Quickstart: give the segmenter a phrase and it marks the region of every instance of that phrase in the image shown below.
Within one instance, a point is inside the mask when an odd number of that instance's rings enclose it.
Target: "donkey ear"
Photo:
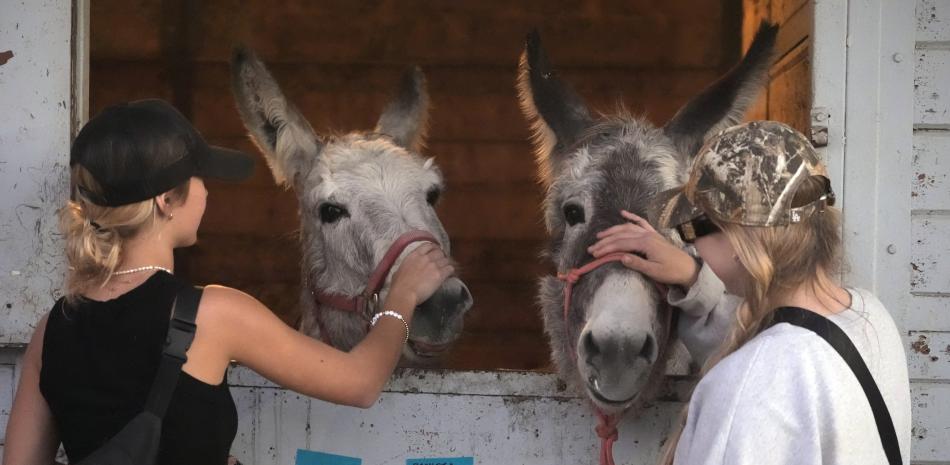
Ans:
[[[767,81],[768,73],[773,57],[778,26],[763,20],[747,53],[740,63],[717,81],[708,87],[679,110],[663,129],[684,157],[692,157],[700,148],[706,138],[726,128],[741,122],[747,109],[753,102]]]
[[[427,92],[425,76],[418,66],[414,66],[403,74],[395,95],[384,109],[377,123],[375,131],[392,137],[396,144],[415,152],[419,152],[423,149],[428,129],[429,97]]]
[[[323,145],[310,125],[297,108],[286,100],[279,86],[263,64],[251,50],[239,46],[233,53],[231,64],[231,78],[232,90],[239,112],[251,138],[263,153],[275,179],[280,184],[289,185],[300,175],[309,172]]]
[[[571,146],[592,123],[592,119],[585,103],[569,84],[560,78],[552,68],[542,47],[539,33],[535,29],[527,36],[525,49],[520,58],[517,87],[522,111],[532,125],[535,148],[542,179],[549,183],[552,176],[559,171],[566,155],[564,149]]]

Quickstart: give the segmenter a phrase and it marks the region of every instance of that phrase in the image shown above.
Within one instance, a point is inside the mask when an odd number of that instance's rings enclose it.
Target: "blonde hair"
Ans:
[[[66,242],[66,255],[68,267],[65,296],[68,303],[73,303],[82,298],[81,293],[95,286],[104,286],[124,257],[123,248],[129,239],[153,224],[158,210],[154,199],[116,207],[108,207],[95,204],[84,192],[88,191],[94,195],[102,193],[102,189],[89,172],[79,164],[70,169],[73,189],[71,200],[59,211],[59,225]],[[175,198],[183,202],[187,198],[189,185],[187,181],[171,191]]]
[[[718,224],[735,251],[738,259],[751,277],[746,284],[744,300],[737,310],[735,326],[718,353],[709,359],[701,372],[703,376],[724,358],[737,350],[771,323],[774,307],[773,302],[803,286],[808,286],[817,294],[819,290],[828,295],[836,284],[834,280],[843,270],[840,210],[826,206],[823,211],[816,212],[799,223],[775,227],[752,227],[726,223]],[[819,177],[810,177],[800,186],[792,203],[793,207],[803,206],[814,201],[825,193],[826,181]],[[676,448],[685,425],[688,412],[688,403],[665,445],[659,463],[666,465],[672,464]]]

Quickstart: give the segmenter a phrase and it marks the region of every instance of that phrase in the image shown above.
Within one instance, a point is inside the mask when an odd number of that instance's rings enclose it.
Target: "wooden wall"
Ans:
[[[433,107],[429,149],[446,176],[448,189],[439,208],[463,276],[473,292],[476,304],[466,323],[465,335],[442,365],[460,369],[542,369],[548,366],[548,351],[534,299],[537,278],[550,271],[538,257],[546,237],[540,215],[541,191],[536,182],[527,127],[519,111],[514,84],[517,60],[527,31],[539,26],[553,60],[594,107],[610,111],[621,98],[629,108],[661,122],[738,59],[742,19],[740,0],[612,0],[442,1],[348,0],[268,2],[263,1],[99,0],[92,2],[91,49],[91,109],[94,113],[110,103],[153,96],[170,100],[189,117],[211,142],[256,152],[247,141],[229,92],[227,62],[233,45],[243,42],[256,50],[317,131],[370,129],[401,71],[409,64],[420,64],[427,74]],[[259,298],[287,322],[295,320],[298,290],[297,207],[293,194],[277,188],[262,162],[252,180],[237,186],[209,182],[210,198],[198,245],[178,254],[178,272],[198,283],[220,283],[240,288]]]
[[[742,47],[745,51],[750,44],[761,21],[768,20],[780,26],[776,46],[778,54],[770,72],[769,83],[767,88],[748,114],[748,120],[769,119],[785,122],[808,136],[811,123],[811,111],[812,101],[811,84],[812,80],[811,47],[814,9],[807,0],[743,0]]]

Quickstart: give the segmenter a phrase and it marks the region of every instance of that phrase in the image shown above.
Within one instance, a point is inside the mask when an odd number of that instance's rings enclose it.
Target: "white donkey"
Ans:
[[[409,243],[406,252],[414,246],[406,239],[407,234],[428,234],[449,254],[449,239],[433,208],[443,189],[442,175],[431,159],[420,156],[426,133],[428,103],[424,75],[415,67],[404,75],[394,99],[386,106],[374,130],[319,136],[286,97],[264,65],[251,51],[239,47],[232,58],[232,87],[240,113],[252,139],[265,156],[277,182],[293,189],[298,197],[301,228],[302,264],[300,307],[302,314],[301,331],[348,351],[362,339],[368,330],[367,319],[388,291],[389,270],[399,266],[402,248],[393,243]],[[463,281],[451,276],[415,313],[408,345],[403,355],[412,362],[442,353],[461,333],[464,315],[470,308],[473,300]]]

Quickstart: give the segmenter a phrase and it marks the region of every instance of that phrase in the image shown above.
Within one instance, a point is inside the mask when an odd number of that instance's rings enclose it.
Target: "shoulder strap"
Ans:
[[[148,396],[145,406],[145,410],[154,414],[159,418],[163,418],[165,414],[174,391],[183,366],[187,359],[186,354],[193,340],[196,327],[195,323],[198,307],[203,291],[200,287],[185,286],[180,289],[173,304],[172,317],[169,323],[168,333],[159,367]]]
[[[892,419],[881,393],[861,355],[845,332],[833,322],[823,316],[811,311],[796,307],[783,307],[775,310],[772,324],[787,323],[807,329],[812,331],[821,337],[838,352],[854,373],[863,389],[870,404],[884,450],[890,465],[900,465],[902,461],[901,454],[897,437]]]

